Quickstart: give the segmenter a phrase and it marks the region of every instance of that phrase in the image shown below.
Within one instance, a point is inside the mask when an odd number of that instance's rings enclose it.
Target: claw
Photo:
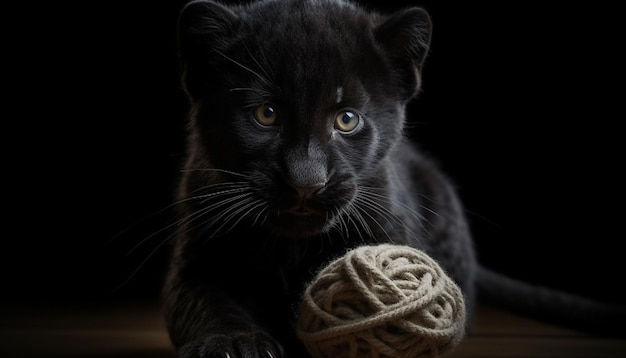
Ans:
[[[266,354],[268,358],[275,358],[273,354],[268,350],[266,350]]]
[[[224,358],[231,358],[230,354],[227,352],[225,352],[225,356],[227,356]]]

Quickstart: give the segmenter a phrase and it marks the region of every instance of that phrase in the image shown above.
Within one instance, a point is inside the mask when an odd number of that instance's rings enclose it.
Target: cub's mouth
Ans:
[[[274,230],[282,236],[297,237],[305,237],[317,235],[328,230],[329,223],[328,221],[329,215],[322,196],[317,194],[315,197],[309,196],[307,197],[295,194],[290,191],[286,191],[280,198],[277,209],[273,217],[267,219],[273,230]]]
[[[327,231],[331,225],[324,214],[310,210],[299,210],[295,211],[290,211],[278,212],[276,216],[268,220],[273,229],[281,236],[293,237],[297,238],[314,236]]]

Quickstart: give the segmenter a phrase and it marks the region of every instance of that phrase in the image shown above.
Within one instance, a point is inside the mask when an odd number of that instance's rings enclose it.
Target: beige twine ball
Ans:
[[[330,357],[334,358],[379,357],[407,358],[426,357],[437,357],[453,349],[465,336],[465,306],[461,290],[444,272],[438,264],[426,254],[409,246],[382,244],[373,246],[363,246],[349,251],[320,271],[305,291],[300,308],[298,322],[298,335],[314,358]]]

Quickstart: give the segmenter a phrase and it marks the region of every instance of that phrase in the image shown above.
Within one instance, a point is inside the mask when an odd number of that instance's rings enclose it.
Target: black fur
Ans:
[[[538,302],[532,288],[489,272],[477,263],[468,225],[452,182],[403,135],[406,104],[419,93],[422,66],[428,51],[431,29],[428,13],[419,8],[409,8],[390,15],[368,12],[351,3],[337,0],[273,0],[228,7],[206,1],[192,1],[180,12],[179,31],[182,83],[190,101],[187,156],[177,195],[181,218],[164,293],[164,302],[170,336],[181,357],[303,357],[307,354],[295,335],[296,307],[305,286],[322,266],[351,248],[362,244],[392,242],[420,248],[437,260],[464,291],[471,323],[477,288],[489,298],[498,297],[508,285],[525,299],[513,298],[510,302],[548,307],[540,315],[555,322],[569,314],[571,326],[599,334],[617,333],[614,312],[600,304],[558,293],[557,307],[568,307],[572,300],[590,318],[582,321],[570,311],[546,306],[557,293],[541,288]],[[341,119],[358,118],[361,122],[350,132],[341,132]],[[255,121],[255,112],[272,118],[275,122],[265,126]],[[589,313],[589,304],[598,310]]]

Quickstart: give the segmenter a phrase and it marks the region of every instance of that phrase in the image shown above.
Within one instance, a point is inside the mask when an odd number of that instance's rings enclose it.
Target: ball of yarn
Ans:
[[[322,269],[308,286],[301,301],[297,325],[297,334],[314,358],[392,357],[397,358],[435,357],[452,350],[465,336],[465,307],[462,292],[435,261],[422,251],[403,245],[382,244],[371,246],[363,246],[351,250]]]

